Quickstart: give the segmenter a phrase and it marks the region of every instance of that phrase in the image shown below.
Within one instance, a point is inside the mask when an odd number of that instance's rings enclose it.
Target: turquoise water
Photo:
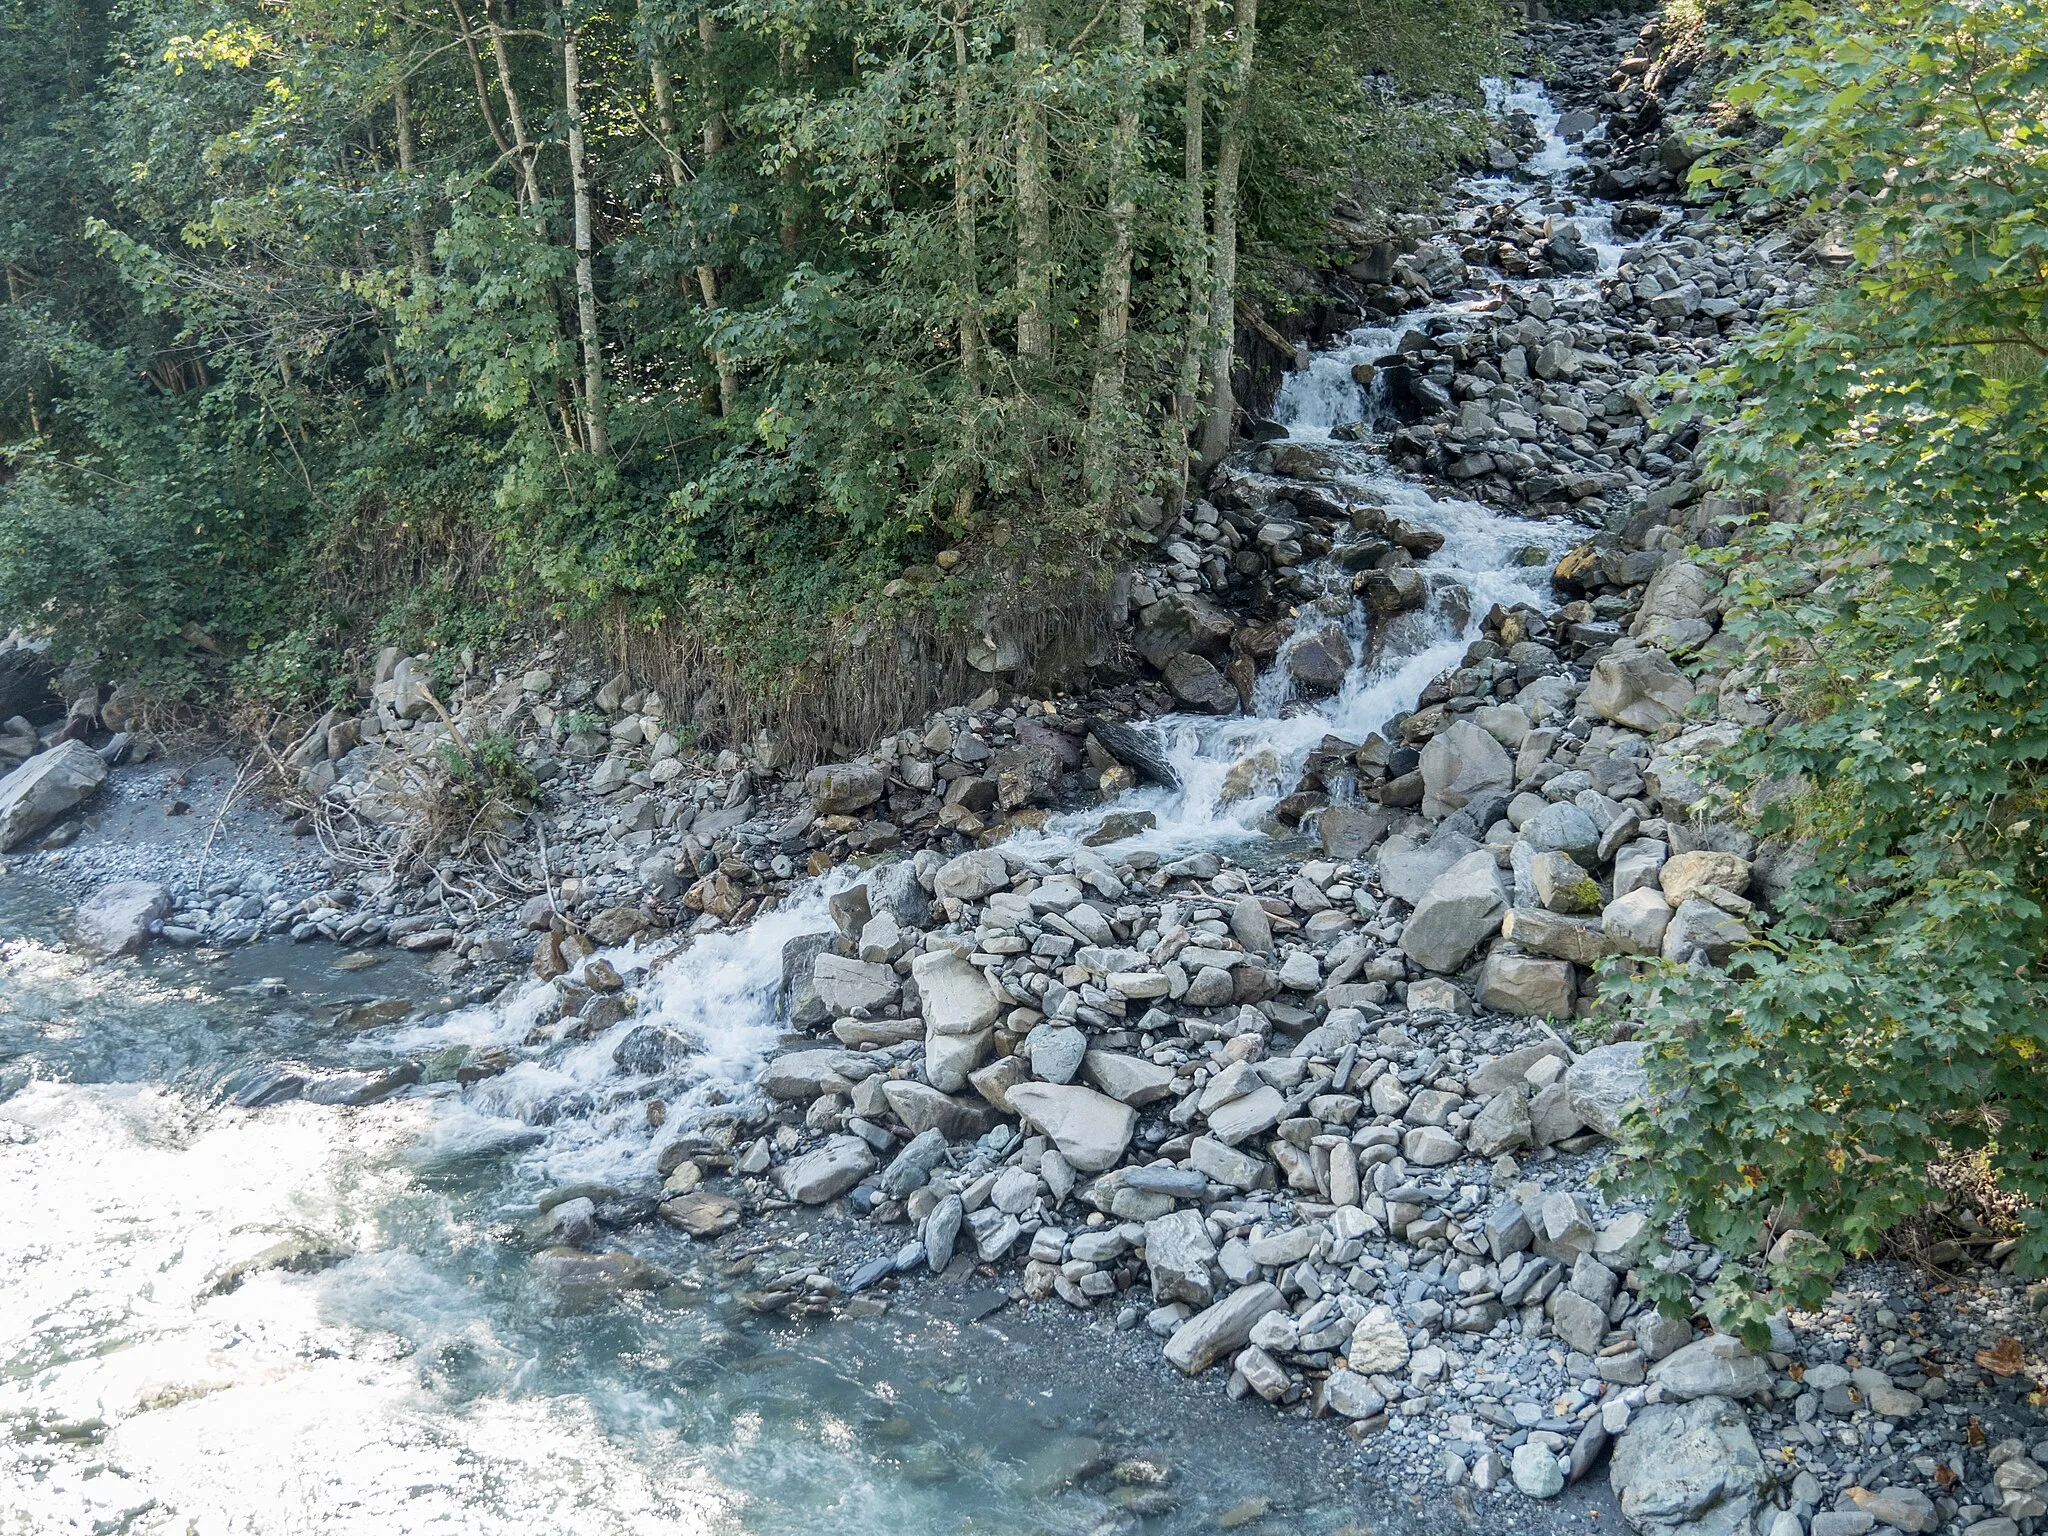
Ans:
[[[294,1101],[247,1109],[220,1100],[254,1066],[286,1060],[313,1071],[365,1064],[506,1028],[502,1011],[463,1009],[399,956],[364,974],[336,971],[339,952],[269,944],[217,961],[175,953],[93,966],[65,950],[52,896],[16,875],[0,876],[0,1171],[12,1211],[0,1228],[0,1532],[190,1533],[1050,1532],[1339,1529],[1360,1516],[1356,1455],[1331,1426],[1294,1423],[1171,1377],[1148,1339],[1119,1355],[1103,1330],[998,1312],[966,1322],[995,1297],[982,1282],[898,1296],[886,1314],[802,1324],[749,1310],[742,1296],[833,1234],[759,1222],[716,1251],[653,1223],[597,1236],[658,1268],[671,1283],[613,1296],[563,1295],[536,1272],[536,1198],[569,1167],[601,1162],[630,1173],[652,1138],[612,1129],[602,1104],[538,1127],[507,1111],[545,1099],[508,1088],[486,1113],[476,1089],[432,1088],[359,1109]],[[337,1007],[366,995],[411,997],[424,1014],[367,1036],[334,1029]],[[758,998],[726,999],[743,1035]],[[528,1073],[573,1080],[573,1061]]]

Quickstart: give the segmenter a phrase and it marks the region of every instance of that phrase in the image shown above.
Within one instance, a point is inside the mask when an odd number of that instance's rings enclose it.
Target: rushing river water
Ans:
[[[673,1282],[596,1303],[563,1293],[535,1271],[541,1195],[574,1182],[650,1188],[658,1138],[614,1066],[612,1036],[528,1050],[526,1004],[463,1006],[398,954],[367,974],[341,971],[337,951],[269,944],[211,961],[178,953],[92,966],[65,950],[53,893],[23,874],[0,876],[0,1174],[12,1206],[0,1232],[0,1536],[62,1532],[215,1533],[1044,1532],[1215,1530],[1339,1531],[1368,1510],[1381,1533],[1449,1528],[1398,1490],[1359,1488],[1356,1457],[1331,1425],[1304,1425],[1172,1380],[1151,1344],[1118,1354],[1099,1331],[980,1312],[976,1296],[907,1296],[889,1311],[807,1329],[743,1307],[744,1270],[654,1223],[617,1239]],[[1447,539],[1427,566],[1453,595],[1369,638],[1359,609],[1346,616],[1362,659],[1335,697],[1305,709],[1269,686],[1253,718],[1171,717],[1155,727],[1186,788],[1130,796],[1159,819],[1146,841],[1158,847],[1244,843],[1324,734],[1363,737],[1460,657],[1490,604],[1543,601],[1545,563],[1581,530],[1512,519],[1471,502],[1437,498],[1331,433],[1374,408],[1349,373],[1445,309],[1356,334],[1289,382],[1278,407],[1296,438],[1342,456],[1342,484]],[[668,1135],[750,1094],[752,1073],[781,1036],[774,1004],[784,940],[827,923],[819,896],[736,933],[709,937],[641,986],[643,1010],[694,1042],[688,1081],[668,1098]],[[247,1108],[226,1101],[281,1063],[315,1077],[501,1046],[513,1068],[470,1088],[432,1081],[367,1108],[299,1101]],[[336,1015],[364,995],[410,997],[419,1007],[401,1025],[350,1031]],[[1252,751],[1271,751],[1279,768],[1263,793],[1223,803],[1223,775]],[[780,1268],[815,1235],[793,1217],[759,1227]],[[1519,85],[1496,103],[1556,125],[1540,90]],[[1536,169],[1559,176],[1573,159],[1554,133]],[[1610,265],[1603,209],[1583,226]],[[1473,183],[1474,201],[1497,198],[1508,184]]]

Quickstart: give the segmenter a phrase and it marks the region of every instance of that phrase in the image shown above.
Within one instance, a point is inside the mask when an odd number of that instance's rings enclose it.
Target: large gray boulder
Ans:
[[[1479,944],[1497,932],[1508,904],[1506,892],[1492,854],[1483,850],[1463,857],[1436,879],[1402,931],[1398,946],[1425,971],[1450,972],[1462,966]]]
[[[1650,731],[1679,718],[1695,691],[1693,685],[1663,653],[1652,649],[1610,653],[1595,663],[1584,696],[1585,706],[1598,717],[1640,731]]]
[[[872,805],[881,799],[886,787],[885,775],[871,765],[857,762],[820,765],[810,770],[803,783],[815,810],[821,815],[850,814]]]
[[[1145,1254],[1155,1301],[1161,1306],[1178,1300],[1199,1308],[1210,1306],[1214,1296],[1211,1266],[1218,1252],[1200,1210],[1183,1208],[1145,1223]]]
[[[169,889],[160,883],[136,880],[114,882],[102,888],[78,908],[74,918],[74,935],[81,945],[106,955],[138,954],[149,943],[151,924],[170,915],[175,901]]]
[[[1169,593],[1143,611],[1133,633],[1133,646],[1155,667],[1163,671],[1174,656],[1188,651],[1213,658],[1225,656],[1236,624],[1229,614],[1207,599],[1189,594]]]
[[[1752,936],[1744,923],[1707,900],[1687,899],[1679,904],[1664,932],[1661,948],[1664,959],[1683,962],[1697,950],[1712,964],[1722,965],[1736,949],[1749,942]]]
[[[1188,1376],[1197,1374],[1225,1355],[1232,1354],[1248,1343],[1253,1326],[1269,1312],[1286,1309],[1286,1302],[1278,1287],[1266,1281],[1243,1287],[1191,1317],[1172,1335],[1165,1348],[1165,1359]]]
[[[895,1000],[899,990],[899,980],[889,966],[860,961],[825,951],[816,956],[813,973],[813,987],[818,998],[833,1015],[850,1015],[883,1007]]]
[[[1630,635],[1641,643],[1675,650],[1699,643],[1713,633],[1713,623],[1706,617],[1709,603],[1720,587],[1719,579],[1690,561],[1678,561],[1659,570],[1646,586]]]
[[[1025,1082],[1007,1090],[1011,1109],[1044,1132],[1070,1165],[1079,1172],[1102,1172],[1114,1166],[1130,1142],[1137,1120],[1135,1109],[1084,1086]]]
[[[938,868],[934,878],[934,892],[938,897],[967,901],[981,901],[995,891],[1006,887],[1009,882],[1008,866],[1001,852],[990,847],[963,853]]]
[[[108,776],[107,764],[89,746],[73,739],[30,758],[0,781],[0,852],[9,851],[42,831],[53,821],[91,796]]]
[[[1662,1386],[1664,1397],[1682,1401],[1708,1397],[1727,1398],[1756,1397],[1771,1391],[1776,1379],[1768,1361],[1747,1349],[1737,1337],[1724,1334],[1713,1334],[1684,1346],[1657,1363],[1650,1369],[1650,1380]]]
[[[1471,720],[1460,718],[1429,740],[1419,756],[1424,785],[1423,813],[1437,819],[1449,815],[1485,793],[1507,791],[1514,782],[1514,764],[1498,740]]]
[[[836,1136],[818,1148],[793,1159],[778,1171],[777,1179],[787,1197],[802,1204],[821,1204],[849,1190],[877,1166],[875,1155],[865,1142],[854,1136]]]
[[[926,1037],[926,1081],[945,1094],[959,1093],[968,1086],[968,1075],[982,1064],[1001,1006],[983,974],[952,949],[936,949],[914,957],[911,970],[918,987]]]
[[[826,1048],[790,1052],[774,1058],[764,1065],[759,1081],[761,1089],[775,1099],[808,1101],[826,1093],[848,1093],[855,1081],[872,1074],[875,1066],[871,1059],[856,1052]]]
[[[1341,687],[1354,659],[1351,641],[1341,624],[1330,623],[1320,627],[1289,648],[1284,659],[1285,668],[1300,694],[1311,698],[1332,695]]]
[[[1480,849],[1478,842],[1457,832],[1440,830],[1425,843],[1402,834],[1387,838],[1380,850],[1376,863],[1382,890],[1414,907],[1419,906],[1437,879],[1457,862]]]
[[[1170,658],[1161,670],[1169,689],[1182,704],[1216,713],[1227,713],[1236,708],[1240,701],[1235,689],[1225,676],[1207,659],[1190,651]]]
[[[1644,1057],[1647,1047],[1642,1041],[1627,1041],[1595,1048],[1582,1055],[1567,1071],[1564,1079],[1571,1109],[1587,1126],[1610,1138],[1620,1137],[1626,1113],[1645,1098],[1648,1087]]]
[[[1608,1477],[1625,1517],[1641,1536],[1748,1536],[1770,1480],[1741,1408],[1724,1398],[1708,1396],[1684,1403],[1660,1403],[1643,1409],[1619,1438],[1612,1455]]]

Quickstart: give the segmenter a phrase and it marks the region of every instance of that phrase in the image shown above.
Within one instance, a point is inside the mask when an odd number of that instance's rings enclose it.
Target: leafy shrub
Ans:
[[[2048,578],[2048,236],[2037,217],[2048,196],[2048,10],[2034,0],[1956,6],[1932,0],[1772,6],[1728,98],[1783,138],[1752,165],[1705,165],[1701,184],[1846,219],[1853,264],[1815,307],[1766,325],[1679,406],[1723,420],[1705,455],[1721,484],[1773,497],[1799,515],[1748,529],[1728,559],[1731,632],[1776,664],[1771,683],[1792,719],[1751,737],[1723,764],[1730,790],[1764,802],[1759,831],[1803,838],[1815,861],[1795,882],[1767,942],[1724,971],[1661,967],[1627,987],[1663,1103],[1641,1121],[1632,1181],[1704,1239],[1749,1254],[1789,1227],[1819,1234],[1820,1244],[1790,1242],[1773,1268],[1781,1299],[1812,1305],[1846,1254],[1870,1252],[1889,1228],[1937,1198],[1935,1170],[1958,1156],[1975,1156],[2025,1209],[2016,1262],[2030,1274],[2048,1265],[2048,1009],[2040,972],[2048,946]],[[1755,1338],[1767,1304],[1732,1265],[1717,1304]]]

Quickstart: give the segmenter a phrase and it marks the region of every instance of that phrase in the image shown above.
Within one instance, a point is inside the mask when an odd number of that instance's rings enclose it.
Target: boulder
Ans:
[[[1641,731],[1652,731],[1679,718],[1695,692],[1693,685],[1660,650],[1635,650],[1622,653],[1611,652],[1595,662],[1584,696],[1585,707],[1600,718]]]
[[[1426,970],[1446,972],[1460,968],[1478,945],[1497,932],[1508,902],[1493,854],[1482,850],[1459,860],[1434,881],[1402,931],[1399,942],[1401,950]]]
[[[1668,902],[1675,907],[1699,895],[1704,887],[1713,886],[1740,896],[1748,891],[1752,871],[1750,861],[1734,854],[1707,850],[1696,850],[1671,856],[1658,871],[1659,884]]]
[[[1678,561],[1659,570],[1646,587],[1629,635],[1647,645],[1676,648],[1697,644],[1712,633],[1713,626],[1706,616],[1710,599],[1715,595],[1721,583],[1701,567],[1689,561]]]
[[[1174,1069],[1143,1058],[1104,1050],[1088,1050],[1082,1061],[1082,1072],[1096,1088],[1113,1099],[1137,1107],[1152,1103],[1170,1095],[1175,1078]]]
[[[899,991],[899,980],[890,966],[856,960],[828,952],[816,955],[812,978],[814,991],[821,1004],[833,1015],[851,1015],[884,1007],[895,1000]]]
[[[1182,1301],[1200,1309],[1209,1306],[1214,1299],[1211,1267],[1217,1251],[1201,1212],[1191,1208],[1168,1213],[1145,1223],[1145,1255],[1156,1305]]]
[[[1647,1073],[1643,1060],[1647,1048],[1642,1041],[1630,1041],[1602,1046],[1586,1052],[1567,1070],[1564,1081],[1571,1109],[1587,1126],[1612,1139],[1620,1136],[1625,1115],[1644,1098],[1648,1090]]]
[[[890,1080],[883,1085],[883,1096],[896,1116],[914,1136],[935,1130],[948,1141],[970,1141],[985,1133],[993,1123],[995,1117],[990,1105],[952,1096],[926,1084],[907,1080]]]
[[[1050,742],[1039,739],[1020,743],[995,754],[990,766],[997,790],[997,803],[1003,810],[1014,810],[1026,806],[1050,802],[1056,795],[1065,765],[1061,754]]]
[[[1420,753],[1420,768],[1424,784],[1423,813],[1434,818],[1442,818],[1490,792],[1505,792],[1514,785],[1514,763],[1498,740],[1469,719],[1459,719],[1431,738]]]
[[[1440,830],[1424,844],[1402,834],[1387,838],[1378,855],[1377,866],[1381,889],[1413,907],[1420,906],[1429,889],[1444,872],[1481,847],[1475,840],[1453,831]]]
[[[1591,966],[1596,964],[1610,952],[1609,943],[1600,925],[1592,920],[1566,916],[1536,908],[1514,908],[1506,914],[1502,927],[1503,934],[1521,948],[1558,959]]]
[[[1286,1309],[1286,1301],[1277,1286],[1264,1282],[1245,1286],[1194,1315],[1177,1329],[1165,1346],[1165,1359],[1186,1375],[1196,1375],[1220,1358],[1236,1352],[1248,1343],[1253,1326],[1269,1312]]]
[[[912,974],[918,986],[926,1036],[926,1078],[932,1086],[946,1093],[958,1093],[968,1086],[968,1077],[983,1061],[1001,1006],[981,972],[949,948],[920,953],[912,962]]]
[[[866,763],[847,762],[821,765],[810,770],[804,781],[805,789],[819,815],[851,814],[872,805],[881,799],[886,788],[886,780],[881,771]]]
[[[1378,843],[1388,830],[1389,818],[1386,812],[1376,807],[1344,805],[1326,807],[1314,816],[1314,831],[1322,852],[1332,860],[1347,861],[1358,858]]]
[[[1643,885],[1607,904],[1601,915],[1601,930],[1612,947],[1626,953],[1653,955],[1661,953],[1663,938],[1672,916],[1672,907],[1657,890]]]
[[[1073,1168],[1081,1172],[1101,1172],[1115,1165],[1128,1145],[1136,1126],[1136,1110],[1087,1087],[1026,1082],[1010,1087],[1007,1096],[1013,1110],[1045,1133]]]
[[[0,780],[0,852],[9,851],[39,833],[52,822],[90,797],[107,778],[109,768],[99,755],[81,741],[71,739],[31,757]]]
[[[1169,593],[1142,612],[1133,632],[1133,647],[1161,672],[1176,654],[1191,652],[1212,658],[1222,658],[1228,651],[1230,639],[1237,626],[1231,616],[1208,599],[1189,594]]]
[[[1291,646],[1285,654],[1284,665],[1299,694],[1305,697],[1326,697],[1338,691],[1353,663],[1353,647],[1349,636],[1340,624],[1329,623],[1313,631]]]
[[[1353,1370],[1341,1369],[1331,1373],[1323,1386],[1323,1403],[1331,1411],[1343,1417],[1355,1420],[1373,1418],[1386,1411],[1386,1400],[1372,1385],[1367,1377]]]
[[[1173,790],[1180,790],[1181,782],[1165,752],[1153,737],[1130,725],[1099,719],[1090,722],[1090,734],[1103,753],[1131,770],[1139,780],[1152,782]]]
[[[1749,941],[1751,935],[1746,925],[1711,902],[1689,898],[1678,905],[1663,935],[1662,952],[1665,959],[1683,962],[1697,950],[1713,965],[1723,964],[1733,951]]]
[[[761,1088],[772,1097],[784,1100],[807,1101],[826,1093],[848,1093],[854,1081],[873,1073],[874,1062],[859,1053],[828,1048],[790,1052],[774,1058],[764,1065],[759,1081]]]
[[[875,1155],[866,1142],[855,1136],[835,1136],[817,1149],[794,1158],[777,1172],[777,1180],[787,1198],[808,1205],[822,1204],[849,1190],[877,1166]]]
[[[1701,1398],[1747,1398],[1769,1393],[1776,1378],[1767,1360],[1751,1352],[1734,1335],[1712,1334],[1673,1352],[1650,1368],[1650,1381],[1661,1385],[1665,1398],[1686,1401]]]
[[[1350,1369],[1365,1375],[1392,1374],[1405,1370],[1409,1360],[1410,1348],[1406,1331],[1392,1307],[1383,1304],[1371,1308],[1356,1325],[1347,1351]]]
[[[1477,998],[1483,1006],[1501,1012],[1528,1017],[1570,1018],[1577,993],[1572,965],[1566,961],[1495,952],[1487,958],[1481,974]]]
[[[957,856],[939,867],[934,877],[934,893],[938,898],[970,902],[982,901],[994,892],[1009,886],[1008,864],[999,850],[988,848],[974,850]]]
[[[1530,1094],[1527,1083],[1513,1083],[1491,1098],[1466,1130],[1466,1142],[1478,1157],[1498,1157],[1505,1151],[1528,1146],[1536,1133],[1536,1127],[1530,1118]]]
[[[161,883],[134,880],[114,882],[100,889],[77,909],[74,919],[74,933],[80,944],[105,955],[137,954],[149,943],[151,924],[171,915],[175,901],[169,889]]]
[[[1568,802],[1555,802],[1547,805],[1524,823],[1518,837],[1538,854],[1551,851],[1562,852],[1579,865],[1588,865],[1596,860],[1600,833],[1589,814],[1578,806]]]
[[[1238,707],[1240,700],[1235,687],[1206,658],[1190,653],[1182,653],[1170,658],[1161,670],[1167,685],[1177,700],[1186,705],[1216,713],[1226,713]]]

